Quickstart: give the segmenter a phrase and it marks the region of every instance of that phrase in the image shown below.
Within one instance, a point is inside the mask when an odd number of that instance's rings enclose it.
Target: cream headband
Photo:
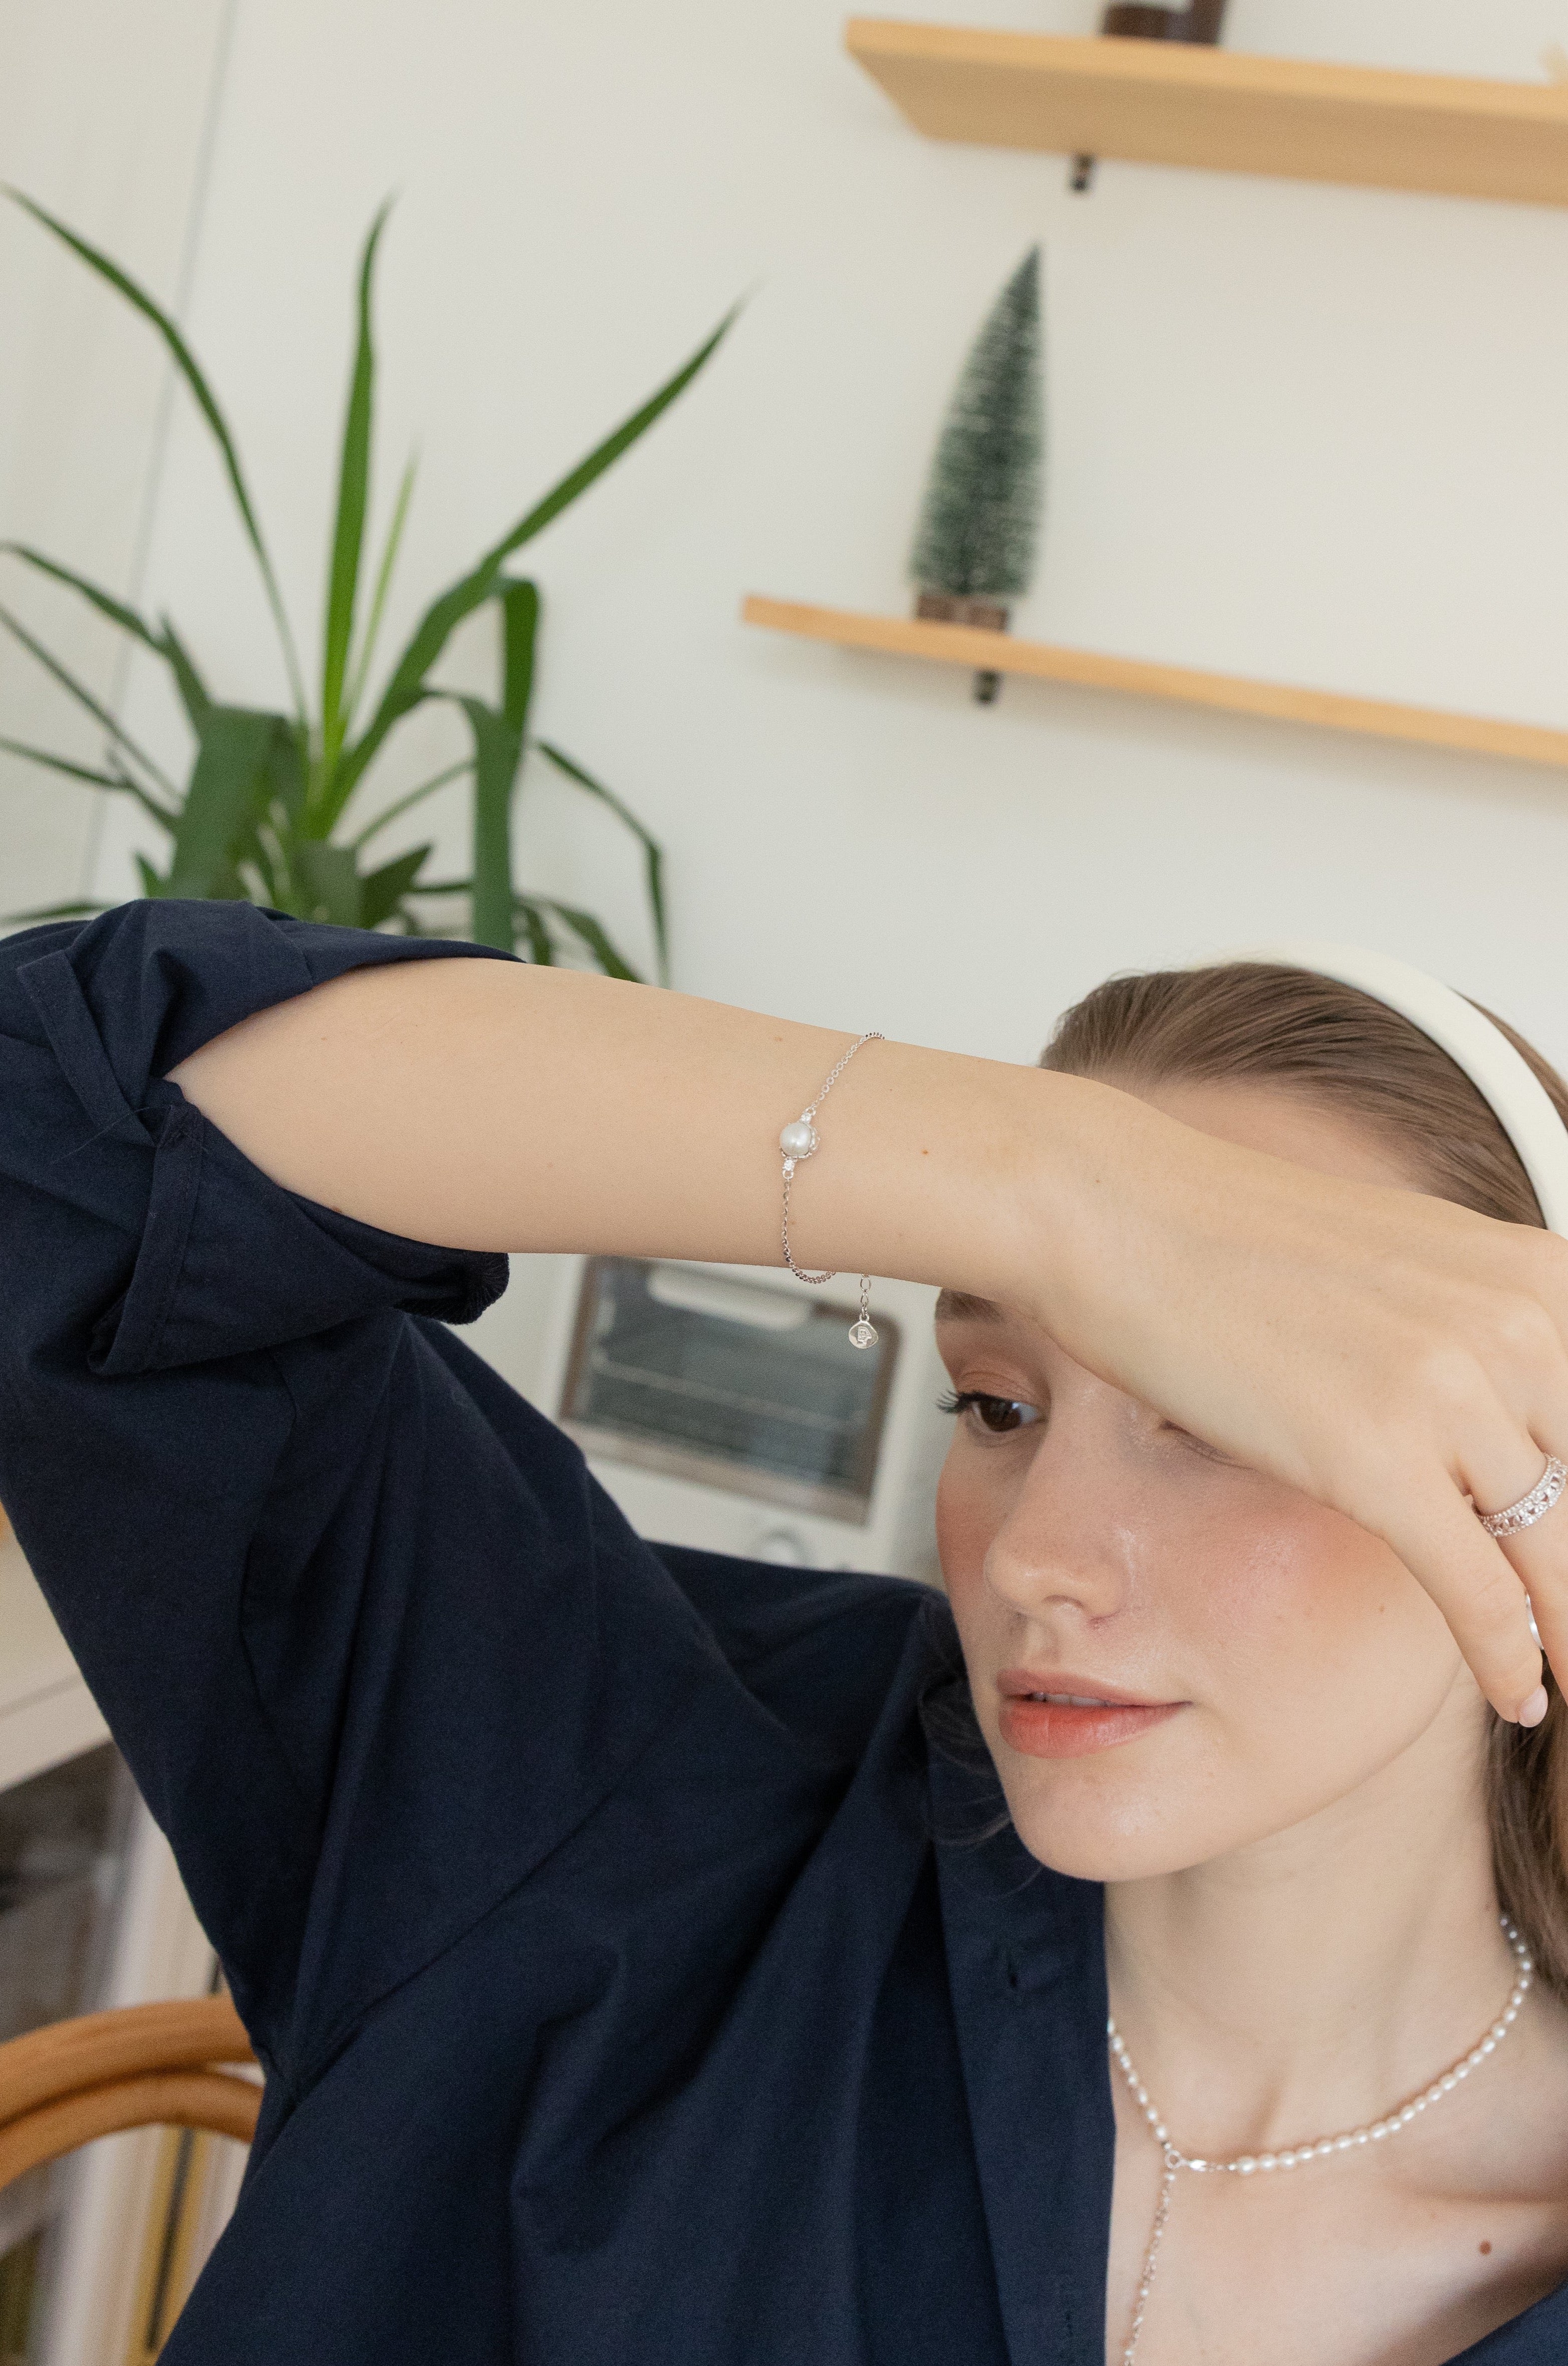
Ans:
[[[1189,965],[1197,969],[1236,962],[1281,964],[1317,974],[1358,989],[1403,1016],[1447,1053],[1484,1098],[1513,1144],[1533,1188],[1548,1228],[1568,1235],[1568,1132],[1547,1092],[1518,1052],[1492,1021],[1459,994],[1429,975],[1389,955],[1350,946],[1303,941],[1205,959]]]

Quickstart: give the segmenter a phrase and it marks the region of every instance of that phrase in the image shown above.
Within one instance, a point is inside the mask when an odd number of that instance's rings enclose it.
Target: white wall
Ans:
[[[745,589],[897,612],[908,600],[902,565],[939,413],[972,326],[1028,242],[1046,242],[1052,460],[1042,571],[1017,629],[1100,648],[1557,724],[1568,724],[1568,213],[1107,165],[1092,197],[1070,197],[1059,162],[922,141],[841,52],[841,1],[451,2],[241,0],[189,321],[236,417],[295,608],[314,629],[357,239],[379,198],[397,190],[383,287],[383,489],[414,441],[423,470],[398,599],[399,620],[673,363],[740,292],[746,312],[704,383],[535,553],[551,604],[540,722],[635,802],[668,841],[679,984],[804,1017],[1027,1058],[1060,1005],[1107,970],[1291,931],[1369,940],[1443,971],[1568,1058],[1560,914],[1568,876],[1568,778],[1011,682],[994,711],[974,708],[962,675],[767,639],[735,622]],[[1509,0],[1232,0],[1234,46],[1528,77],[1568,14]],[[206,448],[183,421],[162,492],[150,572],[231,695],[276,694],[264,627]],[[536,777],[521,808],[527,876],[599,903],[635,934],[634,863],[612,832]],[[1082,32],[1098,16],[1091,0],[903,0],[907,14]],[[86,227],[126,243],[112,191],[77,197]],[[123,391],[104,370],[95,416],[118,421]],[[123,841],[110,839],[100,876],[123,888]],[[470,637],[458,666],[482,681],[488,643]],[[132,709],[162,729],[150,687],[135,683]]]
[[[191,245],[206,133],[216,96],[229,0],[145,0],[132,12],[95,0],[0,0],[0,178],[108,246],[166,302],[176,301]],[[124,597],[139,575],[166,377],[153,343],[45,232],[8,206],[0,206],[0,539],[35,544]],[[0,753],[0,915],[79,894],[93,862],[99,808],[95,793]],[[49,590],[7,558],[0,561],[0,603],[18,613],[101,701],[118,689],[116,637],[64,592]],[[0,734],[94,763],[101,736],[8,637],[0,632]]]

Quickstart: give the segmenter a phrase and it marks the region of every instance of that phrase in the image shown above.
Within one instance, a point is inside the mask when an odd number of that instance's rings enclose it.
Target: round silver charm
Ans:
[[[797,1161],[810,1157],[819,1146],[819,1138],[815,1130],[807,1119],[803,1117],[787,1124],[781,1131],[778,1140],[779,1148],[787,1157]]]

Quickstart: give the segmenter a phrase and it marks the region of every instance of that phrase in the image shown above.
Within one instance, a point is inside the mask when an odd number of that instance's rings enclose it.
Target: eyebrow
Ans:
[[[935,1312],[936,1324],[958,1323],[1000,1324],[1005,1320],[1002,1309],[994,1301],[980,1296],[945,1288],[939,1294]]]

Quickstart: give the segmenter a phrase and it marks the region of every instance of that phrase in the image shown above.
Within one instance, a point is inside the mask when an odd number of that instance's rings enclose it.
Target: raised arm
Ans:
[[[1480,1530],[1468,1500],[1502,1505],[1533,1486],[1546,1451],[1568,1458],[1568,1244],[1417,1196],[1328,1179],[1190,1130],[1109,1087],[1039,1071],[880,1042],[860,1055],[822,1115],[823,1149],[801,1173],[793,1215],[800,1259],[945,1284],[1022,1305],[1084,1364],[1218,1447],[1319,1497],[1385,1538],[1438,1599],[1487,1695],[1505,1716],[1545,1714],[1521,1575],[1559,1676],[1568,1675],[1568,1524],[1544,1523],[1501,1549]],[[244,1021],[171,1072],[186,1097],[270,1177],[303,1196],[389,1231],[456,1247],[604,1252],[778,1264],[779,1128],[809,1100],[850,1038],[687,997],[535,966],[438,960],[353,973]]]

